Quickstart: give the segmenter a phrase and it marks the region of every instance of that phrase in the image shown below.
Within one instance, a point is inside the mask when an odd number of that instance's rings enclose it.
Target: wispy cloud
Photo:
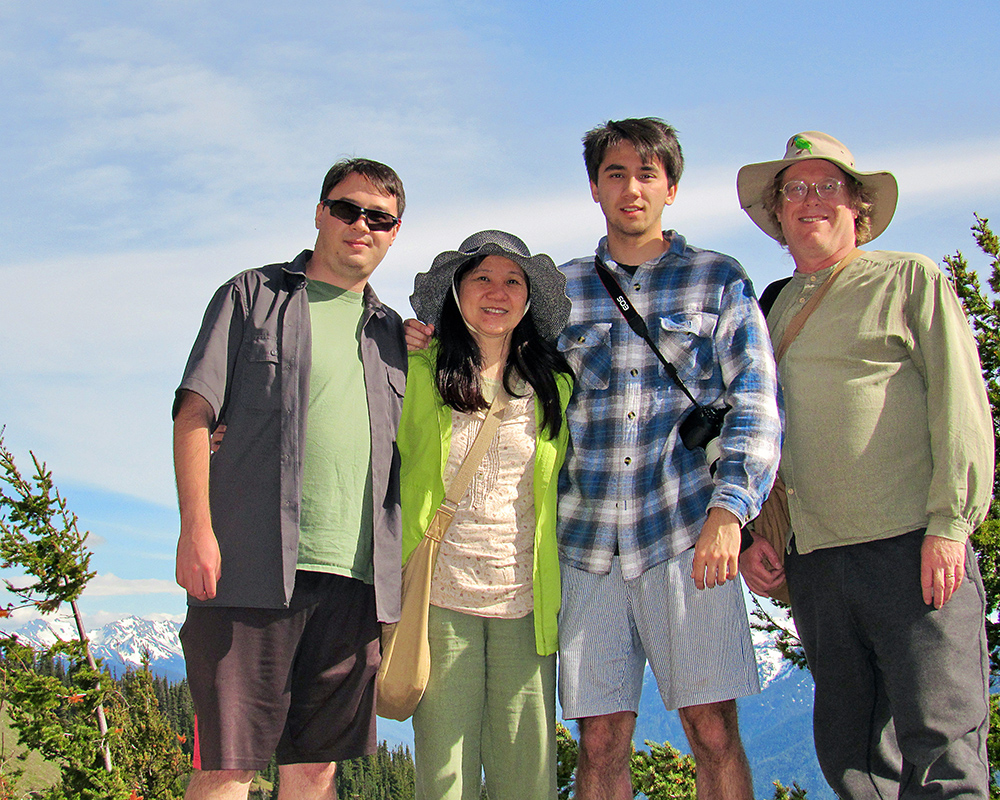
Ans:
[[[170,581],[155,579],[122,579],[111,573],[97,575],[87,586],[85,593],[88,597],[100,597],[157,594],[183,594],[184,590],[175,583]]]

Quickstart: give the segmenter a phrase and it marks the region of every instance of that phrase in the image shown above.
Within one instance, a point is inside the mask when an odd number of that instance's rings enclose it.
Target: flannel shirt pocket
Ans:
[[[570,364],[574,372],[576,388],[586,390],[607,389],[610,382],[612,367],[611,344],[610,340],[611,323],[575,324],[566,328],[559,338],[558,347]]]
[[[679,312],[660,318],[660,328],[657,344],[662,354],[675,368],[683,381],[701,381],[710,379],[716,363],[713,335],[718,321],[718,315],[704,312]]]

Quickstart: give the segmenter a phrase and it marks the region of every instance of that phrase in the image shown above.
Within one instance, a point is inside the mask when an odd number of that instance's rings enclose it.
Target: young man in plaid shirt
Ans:
[[[592,194],[607,219],[607,236],[599,242],[596,254],[564,264],[573,308],[558,345],[574,368],[576,383],[567,414],[572,439],[561,478],[558,524],[563,600],[560,622],[560,694],[565,717],[579,720],[581,741],[576,793],[581,800],[632,798],[628,766],[645,665],[649,660],[665,706],[677,708],[698,766],[698,795],[707,798],[752,798],[751,775],[739,735],[735,698],[760,691],[738,569],[742,525],[755,516],[772,483],[780,448],[781,429],[774,362],[765,324],[745,272],[731,257],[689,246],[678,232],[662,230],[661,214],[675,199],[684,160],[674,130],[659,119],[612,121],[589,132],[582,141]],[[630,328],[594,270],[597,259],[607,267],[644,320],[656,345],[700,406],[729,407],[720,432],[721,453],[712,471],[704,448],[688,449],[681,440],[680,427],[694,406],[645,341]]]

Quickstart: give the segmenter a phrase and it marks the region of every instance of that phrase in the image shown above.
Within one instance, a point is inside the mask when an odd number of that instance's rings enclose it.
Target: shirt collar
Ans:
[[[659,256],[638,266],[641,268],[646,265],[655,266],[669,257],[681,257],[686,249],[686,242],[683,236],[674,230],[663,231],[664,238],[670,240],[670,246]],[[606,265],[618,267],[618,263],[610,255],[607,243],[607,236],[603,236],[600,240],[595,254],[602,259]]]
[[[297,289],[305,285],[306,279],[305,269],[314,252],[310,249],[305,249],[290,262],[284,264],[282,268],[288,277],[294,281]],[[384,317],[385,311],[383,305],[370,285],[367,282],[363,289],[363,301],[366,312],[370,312]]]

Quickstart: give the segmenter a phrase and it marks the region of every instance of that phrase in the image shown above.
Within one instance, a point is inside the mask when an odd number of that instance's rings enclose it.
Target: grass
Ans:
[[[18,758],[26,751],[19,745],[17,734],[12,727],[6,712],[0,710],[0,773],[7,778],[14,769],[23,768],[23,774],[16,784],[21,793],[43,789],[53,785],[59,781],[60,771],[56,764],[45,761],[40,754],[30,750],[23,761]]]

